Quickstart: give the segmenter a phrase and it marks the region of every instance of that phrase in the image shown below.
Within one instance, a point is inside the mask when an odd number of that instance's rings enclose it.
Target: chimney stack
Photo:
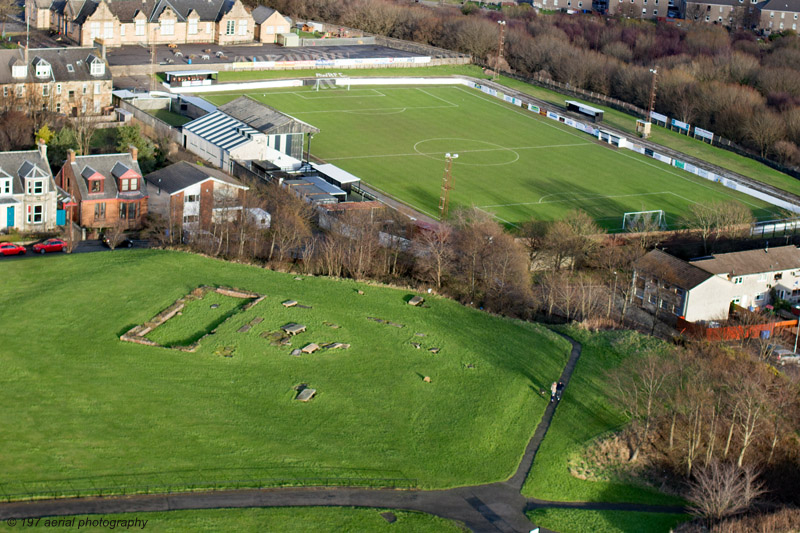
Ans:
[[[37,146],[40,156],[41,159],[46,160],[47,158],[47,146],[43,139],[39,138],[38,141]]]
[[[67,152],[67,162],[70,163],[75,163],[76,158],[75,157],[75,151],[72,149],[68,149]]]
[[[131,144],[129,146],[129,152],[134,162],[138,161],[138,149],[135,145]]]

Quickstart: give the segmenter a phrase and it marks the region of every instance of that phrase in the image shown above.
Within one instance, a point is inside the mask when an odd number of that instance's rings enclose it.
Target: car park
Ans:
[[[22,246],[13,243],[7,242],[2,242],[0,245],[0,255],[21,255],[26,253],[26,249]]]
[[[59,252],[63,251],[67,247],[67,243],[63,239],[52,238],[54,239],[49,239],[41,243],[34,244],[33,247],[34,252],[42,254],[46,253],[55,252]]]

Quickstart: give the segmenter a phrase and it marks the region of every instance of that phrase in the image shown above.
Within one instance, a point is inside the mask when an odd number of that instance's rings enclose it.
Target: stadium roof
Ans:
[[[316,170],[329,177],[340,184],[354,183],[361,181],[359,178],[340,168],[332,164],[311,164]]]
[[[319,129],[313,126],[277,110],[254,99],[246,96],[242,96],[217,108],[267,135],[294,133],[319,133]]]
[[[183,131],[188,131],[221,148],[228,151],[251,141],[253,136],[261,133],[246,124],[218,110],[203,116],[188,123],[183,126]]]

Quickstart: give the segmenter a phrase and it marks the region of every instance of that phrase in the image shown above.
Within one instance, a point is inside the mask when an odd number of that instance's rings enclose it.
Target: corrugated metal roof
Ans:
[[[322,165],[312,164],[315,169],[341,184],[352,183],[361,181],[359,178],[340,168],[332,164],[320,164]]]
[[[225,150],[230,150],[250,141],[254,135],[260,135],[258,131],[220,111],[216,111],[194,120],[184,125],[182,130],[191,132],[209,142]]]

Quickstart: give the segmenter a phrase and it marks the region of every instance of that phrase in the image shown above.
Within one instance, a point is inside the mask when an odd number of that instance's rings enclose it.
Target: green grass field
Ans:
[[[683,504],[682,500],[639,485],[633,485],[620,481],[592,481],[579,479],[571,475],[568,469],[569,459],[578,454],[597,437],[618,429],[626,422],[624,415],[613,405],[607,389],[606,372],[620,365],[626,358],[638,356],[646,346],[656,346],[656,341],[629,331],[589,334],[582,330],[571,328],[564,331],[583,344],[582,354],[544,440],[538,452],[522,491],[525,496],[547,500],[566,501],[620,502],[659,504]]]
[[[563,533],[660,533],[668,533],[681,522],[687,521],[690,517],[686,515],[620,511],[591,511],[567,509],[542,509],[526,513],[528,517],[536,526],[545,527]]]
[[[508,478],[514,471],[548,401],[538,394],[563,369],[569,348],[563,340],[539,325],[498,318],[435,296],[426,297],[427,308],[414,308],[404,301],[410,292],[322,278],[295,279],[292,275],[175,252],[148,250],[117,250],[113,252],[3,260],[0,293],[3,340],[0,350],[0,423],[4,429],[4,447],[0,459],[0,496],[48,490],[69,494],[131,490],[220,486],[248,486],[238,481],[270,478],[273,484],[380,484],[374,478],[398,478],[425,488],[485,483]],[[233,286],[266,295],[265,300],[227,320],[192,353],[119,341],[118,337],[201,285]],[[309,330],[293,338],[293,346],[273,346],[262,335],[289,322],[303,323]],[[313,341],[350,343],[352,348],[292,357],[290,351]],[[319,391],[310,403],[296,402],[294,387],[302,382]],[[284,308],[280,303],[292,298],[312,309]],[[265,319],[245,334],[236,331],[258,316]],[[367,319],[374,316],[403,325],[402,329]],[[222,348],[233,348],[233,358],[215,355]],[[441,348],[435,356],[426,348]]]
[[[181,126],[191,120],[190,118],[175,112],[164,109],[158,109],[156,110],[147,111],[148,113],[172,126]]]
[[[166,533],[240,531],[256,531],[266,533],[281,533],[299,531],[340,532],[358,532],[449,533],[459,533],[467,530],[455,522],[423,513],[391,510],[398,520],[391,524],[379,515],[386,509],[375,509],[332,507],[291,507],[283,508],[219,509],[190,511],[152,512],[99,515],[83,515],[71,517],[51,517],[31,520],[32,526],[20,519],[15,527],[8,526],[5,521],[0,521],[0,532],[11,532],[19,529],[38,531],[67,531],[108,532],[109,526],[87,527],[85,520],[130,521],[139,519],[138,526],[126,528],[118,524],[114,529],[120,531],[143,530],[149,532]],[[73,521],[68,525],[62,525],[65,521]],[[143,521],[147,521],[142,529]]]
[[[451,206],[475,206],[495,215],[500,221],[513,226],[530,218],[558,219],[574,208],[582,208],[609,230],[621,228],[623,212],[664,209],[669,224],[676,224],[692,202],[733,199],[747,204],[758,218],[773,215],[767,204],[627,150],[616,150],[596,142],[591,136],[498,100],[473,89],[452,87],[355,87],[350,90],[332,89],[316,92],[310,89],[260,91],[249,95],[322,129],[312,140],[311,153],[357,175],[366,182],[427,214],[437,215],[446,152],[459,154],[452,171],[455,184],[451,196]],[[241,95],[227,93],[205,96],[212,102],[220,105]]]

